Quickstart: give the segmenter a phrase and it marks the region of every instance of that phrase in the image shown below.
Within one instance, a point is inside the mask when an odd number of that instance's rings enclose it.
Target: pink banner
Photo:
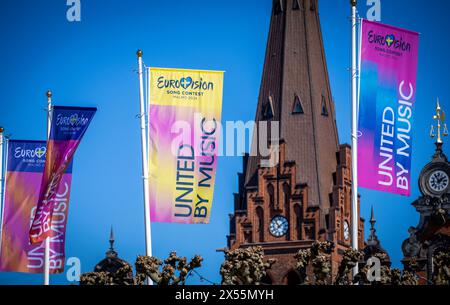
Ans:
[[[58,204],[57,190],[61,187],[62,178],[64,173],[69,165],[80,142],[95,114],[97,108],[69,107],[54,106],[52,113],[52,121],[50,135],[47,145],[47,150],[44,173],[42,180],[36,212],[30,230],[30,240],[32,244],[38,243],[43,241],[48,237],[52,235],[51,218]]]
[[[16,141],[10,140],[8,147],[8,155],[5,190],[4,212],[3,216],[0,255],[0,271],[36,273],[43,273],[44,257],[44,246],[42,242],[31,246],[29,239],[29,228],[35,212],[45,163],[46,141]],[[65,251],[65,238],[70,192],[72,164],[71,164],[62,177],[57,193],[58,202],[53,213],[51,224],[53,233],[50,239],[50,273],[58,273],[64,271]]]
[[[363,20],[362,28],[361,71],[360,102],[359,107],[358,170],[359,185],[364,188],[409,196],[410,192],[413,114],[416,95],[416,85],[419,37],[417,33],[374,22]]]

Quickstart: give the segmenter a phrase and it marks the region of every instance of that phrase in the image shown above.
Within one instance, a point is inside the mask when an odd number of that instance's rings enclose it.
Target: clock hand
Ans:
[[[444,182],[444,177],[439,179],[438,179],[437,183],[440,184],[442,184],[443,180]]]

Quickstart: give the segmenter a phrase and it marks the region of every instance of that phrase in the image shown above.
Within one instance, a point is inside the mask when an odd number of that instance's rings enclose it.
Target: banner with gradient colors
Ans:
[[[359,116],[358,126],[359,130],[358,147],[358,173],[359,185],[365,188],[408,196],[410,195],[412,139],[413,112],[416,96],[416,86],[418,55],[418,33],[413,32],[374,22],[363,20],[361,38],[361,70]]]
[[[221,133],[220,126],[222,103],[223,79],[224,72],[157,68],[149,68],[149,145],[149,179],[151,222],[169,222],[191,224],[204,224],[209,223],[213,199],[219,142]]]
[[[30,228],[30,241],[32,244],[42,242],[47,237],[51,235],[52,230],[50,224],[55,207],[58,203],[57,190],[60,186],[63,175],[72,160],[73,156],[97,109],[95,108],[53,106],[52,115],[50,136],[47,145],[47,150],[44,173],[39,194],[36,213]]]
[[[29,230],[31,221],[34,216],[44,169],[46,149],[46,141],[26,141],[10,140],[8,146],[8,151],[6,175],[4,208],[3,212],[0,257],[0,271],[36,273],[43,273],[44,259],[44,243],[31,245],[29,241]],[[51,224],[53,233],[50,239],[50,273],[58,273],[64,271],[65,253],[65,239],[72,171],[71,163],[62,177],[57,193],[58,202],[55,207]]]

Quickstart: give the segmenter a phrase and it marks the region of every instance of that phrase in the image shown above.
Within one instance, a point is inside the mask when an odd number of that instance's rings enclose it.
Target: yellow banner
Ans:
[[[222,104],[223,78],[224,72],[214,71],[193,70],[158,68],[150,68],[149,91],[149,177],[151,220],[155,222],[208,223],[210,218],[214,189],[217,160],[217,151],[220,138],[220,125]]]

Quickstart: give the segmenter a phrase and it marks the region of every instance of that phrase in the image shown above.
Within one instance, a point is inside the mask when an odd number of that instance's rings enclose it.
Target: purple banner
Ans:
[[[375,190],[409,196],[410,194],[413,112],[416,96],[416,86],[418,51],[418,33],[413,32],[378,23],[363,20],[361,38],[361,83],[360,87],[358,156],[358,174],[359,186]]]
[[[32,246],[29,241],[29,230],[31,221],[34,216],[44,169],[46,149],[46,141],[21,141],[9,140],[5,190],[4,212],[3,216],[0,255],[0,271],[43,273],[44,257],[44,243],[39,243]],[[53,233],[50,238],[50,273],[58,273],[64,271],[65,251],[65,238],[70,192],[72,164],[62,176],[61,183],[57,191],[58,204],[52,217],[51,225]]]
[[[58,203],[57,191],[60,186],[63,175],[69,165],[80,142],[95,114],[97,108],[69,107],[53,106],[50,137],[47,143],[47,150],[44,173],[40,189],[36,213],[30,228],[30,240],[32,244],[41,242],[52,234],[51,221],[54,211]]]

